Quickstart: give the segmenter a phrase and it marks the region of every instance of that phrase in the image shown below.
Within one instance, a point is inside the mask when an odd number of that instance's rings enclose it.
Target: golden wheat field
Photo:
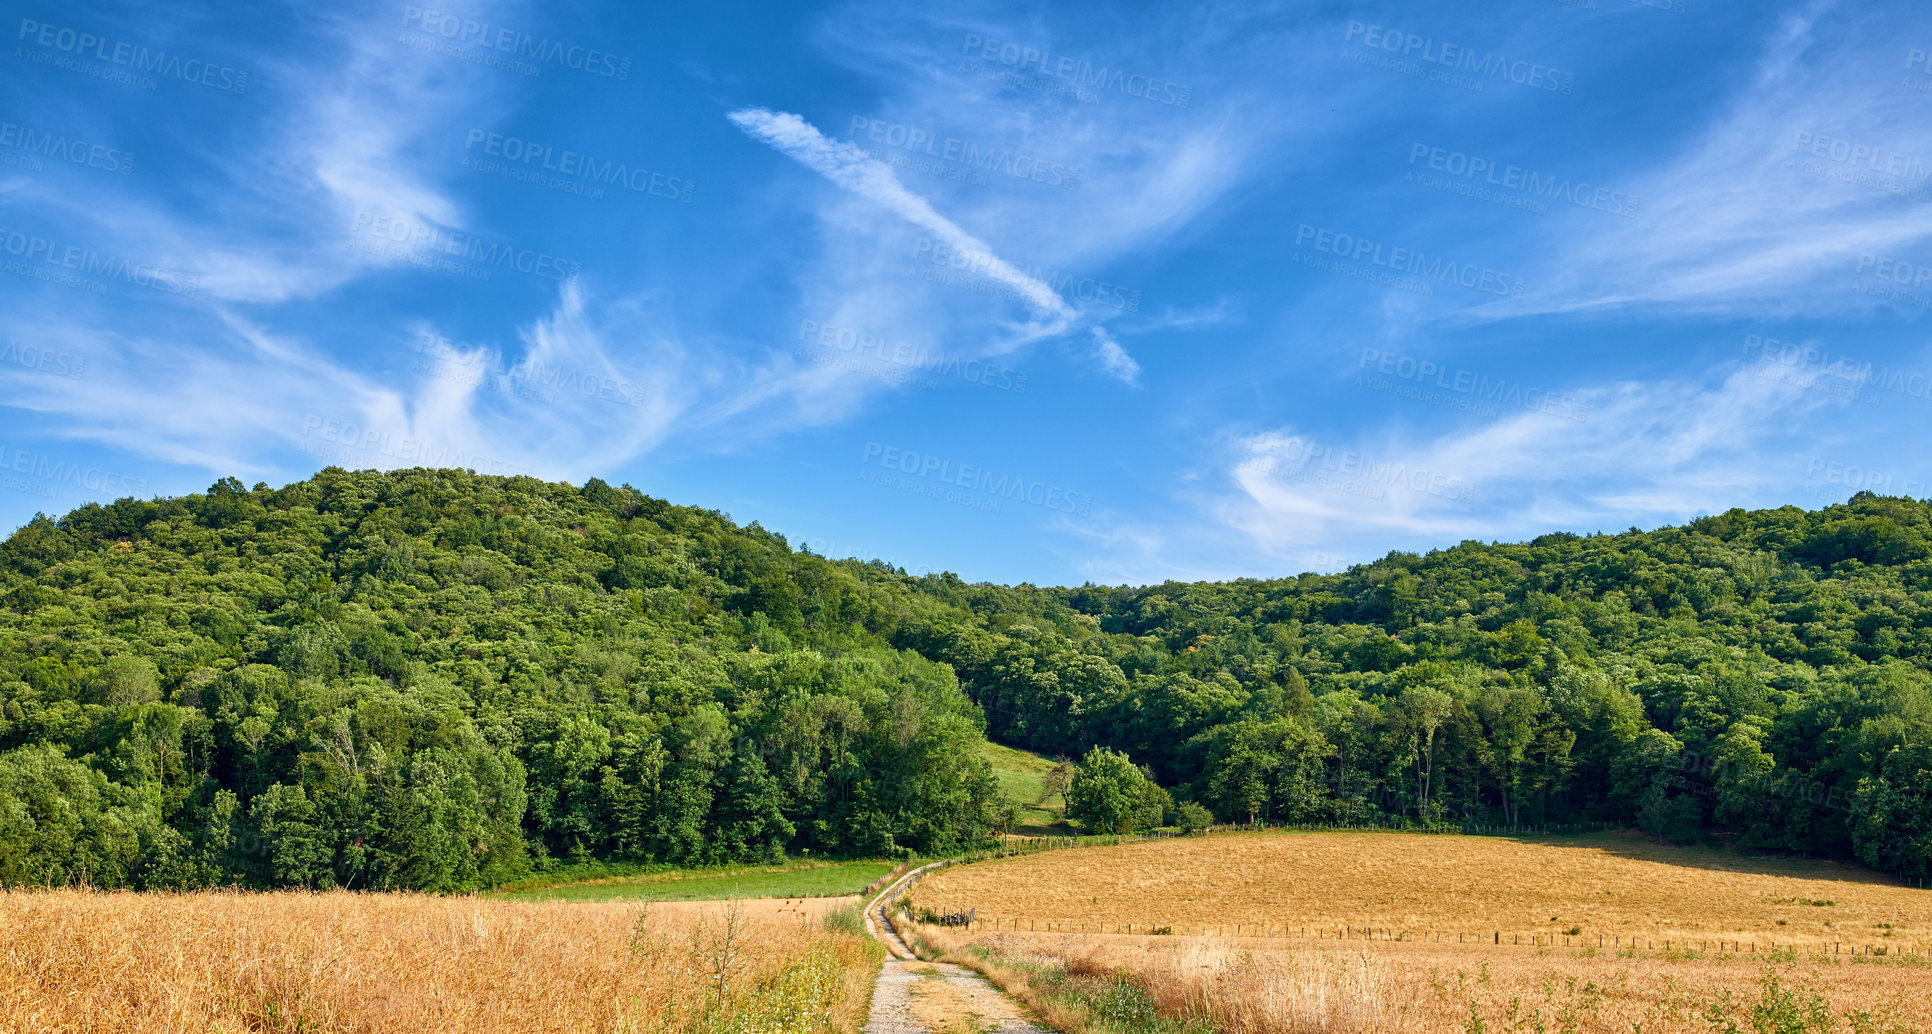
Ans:
[[[1713,849],[1665,848],[1630,835],[1540,840],[1364,832],[1224,834],[1038,854],[946,869],[927,878],[914,890],[914,904],[946,911],[977,908],[979,919],[1039,926],[1170,926],[1174,932],[1281,933],[1372,929],[1376,937],[1442,935],[1484,941],[1539,938],[1577,946],[1637,938],[1641,944],[1739,942],[1765,952],[1774,944],[1813,949],[1881,947],[1921,951],[1932,947],[1932,891],[1913,888],[1860,868],[1829,862],[1742,857]]]
[[[976,933],[921,926],[918,936],[937,953],[976,965],[1004,987],[1026,997],[1028,984],[1049,984],[1071,975],[1129,976],[1148,989],[1151,1001],[1163,1014],[1206,1019],[1218,1034],[1467,1034],[1474,1032],[1563,1034],[1919,1034],[1932,1029],[1932,969],[1913,957],[1700,956],[1555,948],[1526,949],[1381,942],[1270,941],[1213,937]]]
[[[874,943],[853,933],[828,931],[822,916],[835,902],[739,902],[731,905],[527,902],[389,894],[207,893],[174,895],[67,891],[0,891],[0,1033],[52,1032],[435,1031],[441,1034],[512,1031],[677,1032],[699,1030],[857,1031],[881,953]]]

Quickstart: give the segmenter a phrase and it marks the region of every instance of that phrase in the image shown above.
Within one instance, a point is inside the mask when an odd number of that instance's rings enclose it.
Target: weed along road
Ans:
[[[864,1034],[952,1034],[956,1032],[996,1032],[1000,1034],[1048,1034],[1025,1017],[1021,1008],[978,973],[954,963],[921,961],[901,933],[890,912],[917,880],[947,863],[935,863],[908,873],[882,891],[867,907],[866,926],[890,951],[877,980]]]

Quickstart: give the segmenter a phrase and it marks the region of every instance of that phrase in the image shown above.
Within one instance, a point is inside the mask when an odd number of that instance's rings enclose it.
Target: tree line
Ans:
[[[900,632],[902,642],[951,665],[984,711],[993,737],[1051,754],[1078,756],[1098,745],[1124,754],[1181,799],[1203,803],[1223,821],[1553,824],[1623,821],[1677,842],[1722,837],[1752,848],[1846,856],[1923,882],[1932,850],[1932,504],[1860,494],[1841,506],[1729,512],[1654,531],[1585,536],[1553,533],[1525,543],[1468,543],[1423,555],[1398,552],[1338,574],[1133,587],[1005,588],[930,576],[917,584],[973,617]]]
[[[1070,813],[1095,830],[1223,821],[1505,823],[1630,822],[1666,839],[1728,838],[1753,847],[1846,856],[1924,880],[1932,845],[1932,505],[1865,494],[1823,510],[1734,511],[1675,528],[1393,554],[1338,574],[1143,586],[1005,587],[810,554],[763,528],[592,480],[581,487],[444,470],[328,471],[280,489],[225,480],[196,496],[94,505],[25,525],[0,546],[0,884],[473,889],[561,863],[600,860],[701,864],[812,854],[871,857],[946,852],[985,841],[1007,813],[980,747],[985,737],[1083,761],[1068,793]]]

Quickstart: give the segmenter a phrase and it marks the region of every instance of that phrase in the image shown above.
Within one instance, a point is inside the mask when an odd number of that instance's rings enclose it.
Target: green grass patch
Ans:
[[[742,898],[826,897],[856,894],[892,869],[894,861],[824,862],[804,860],[773,866],[697,869],[669,869],[523,887],[497,892],[496,897],[512,900],[608,901],[615,900],[716,900]]]
[[[967,957],[980,963],[1026,974],[1027,980],[1016,996],[1037,1011],[1052,1005],[1069,1030],[1089,1034],[1215,1034],[1211,1023],[1196,1016],[1162,1016],[1156,1007],[1152,993],[1140,982],[1122,974],[1069,974],[1064,960],[1038,955],[1009,955],[975,944],[966,949]]]
[[[1064,819],[1064,799],[1058,792],[1048,792],[1048,776],[1056,768],[1056,762],[1043,756],[988,741],[984,746],[983,754],[989,762],[1001,792],[1022,807],[1020,822],[1012,831],[1024,835],[1064,834],[1070,831]]]

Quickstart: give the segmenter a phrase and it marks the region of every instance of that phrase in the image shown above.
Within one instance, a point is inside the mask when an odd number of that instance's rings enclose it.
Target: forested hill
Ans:
[[[887,642],[923,603],[889,584],[863,585],[848,566],[792,553],[780,538],[706,510],[680,508],[593,480],[583,488],[451,471],[353,472],[332,469],[278,490],[219,482],[204,496],[84,507],[57,521],[35,520],[0,547],[0,881],[179,886],[211,883],[460,889],[519,874],[545,857],[720,862],[795,852],[869,856],[948,849],[986,836],[997,791],[981,754],[982,720],[948,669]]]
[[[1423,556],[1397,553],[1337,575],[1138,588],[1010,589],[925,582],[923,587],[976,614],[974,624],[919,634],[922,653],[951,662],[987,714],[992,735],[1048,752],[1077,752],[1096,742],[1124,751],[1228,820],[1255,817],[1295,821],[1405,817],[1415,822],[1631,823],[1679,841],[1718,835],[1752,847],[1850,856],[1923,882],[1932,850],[1932,503],[1863,494],[1823,510],[1732,511],[1676,528],[1603,536],[1547,535],[1524,544],[1467,544]]]
[[[1005,811],[978,748],[982,733],[1057,755],[1110,746],[1225,819],[1633,823],[1675,839],[1721,836],[1762,847],[1850,855],[1922,880],[1932,851],[1931,507],[1867,495],[1822,511],[1735,511],[1675,529],[1396,555],[1337,575],[1132,588],[1001,588],[792,551],[780,535],[594,481],[582,487],[443,471],[327,472],[279,490],[224,481],[202,496],[87,507],[19,530],[0,549],[0,882],[471,888],[556,860],[726,861],[800,852],[843,855],[944,851],[985,837]]]

